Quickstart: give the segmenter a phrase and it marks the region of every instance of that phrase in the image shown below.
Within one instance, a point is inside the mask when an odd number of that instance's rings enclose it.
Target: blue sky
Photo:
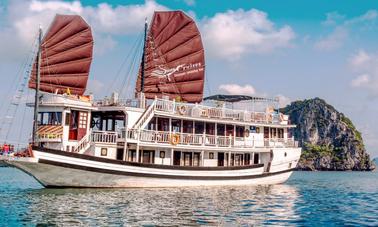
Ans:
[[[302,1],[298,0],[286,1],[241,1],[183,0],[161,1],[105,1],[101,0],[65,1],[36,1],[16,0],[8,1],[0,0],[0,36],[3,40],[0,44],[0,95],[8,98],[7,89],[16,75],[21,61],[30,50],[30,46],[39,24],[46,28],[55,13],[80,13],[92,26],[95,37],[95,53],[88,90],[100,97],[108,94],[109,86],[116,80],[115,90],[124,81],[130,84],[128,91],[133,87],[134,75],[128,77],[130,66],[119,69],[143,28],[143,17],[151,17],[153,11],[165,9],[183,10],[195,18],[201,31],[206,51],[206,94],[242,92],[246,94],[262,96],[279,96],[284,104],[294,100],[317,97],[324,99],[352,119],[356,126],[362,133],[367,148],[373,157],[378,156],[378,66],[378,5],[376,1]],[[13,133],[15,140],[19,137],[17,133]],[[6,110],[0,109],[2,117]]]

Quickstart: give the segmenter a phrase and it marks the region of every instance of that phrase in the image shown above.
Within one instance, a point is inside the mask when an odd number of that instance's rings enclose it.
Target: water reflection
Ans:
[[[260,225],[270,223],[277,225],[300,219],[293,209],[294,203],[299,197],[295,187],[287,185],[274,185],[272,186],[244,187],[192,188],[142,189],[108,190],[79,190],[73,189],[57,190],[47,189],[34,191],[27,194],[27,198],[30,202],[27,211],[24,215],[24,221],[31,221],[36,224],[65,224],[114,225],[177,225],[194,226],[203,224],[210,225]]]
[[[359,173],[325,172],[319,173],[295,172],[289,181],[284,185],[249,187],[223,187],[195,188],[102,190],[84,189],[42,189],[40,185],[29,176],[17,170],[9,168],[0,168],[0,226],[41,225],[76,226],[80,225],[89,226],[127,226],[146,225],[175,226],[181,225],[188,226],[208,225],[215,226],[257,225],[262,226],[268,225],[281,226],[352,226],[378,226],[378,172],[368,173]]]

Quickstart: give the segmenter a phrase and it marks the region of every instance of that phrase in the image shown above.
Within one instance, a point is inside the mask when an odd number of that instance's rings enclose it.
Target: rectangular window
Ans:
[[[79,128],[83,128],[83,129],[87,128],[87,121],[88,113],[86,112],[80,112],[79,117]]]
[[[39,113],[38,114],[38,118],[37,120],[39,125],[61,125],[62,121],[62,113],[60,112],[41,112]]]
[[[69,126],[70,122],[70,113],[66,113],[65,118],[65,125],[68,126]]]
[[[236,126],[236,137],[244,137],[244,133],[245,129],[244,131],[245,127],[243,126]]]
[[[183,132],[186,133],[193,133],[193,121],[189,121],[183,120]]]
[[[195,122],[195,134],[203,134],[204,132],[204,122]]]

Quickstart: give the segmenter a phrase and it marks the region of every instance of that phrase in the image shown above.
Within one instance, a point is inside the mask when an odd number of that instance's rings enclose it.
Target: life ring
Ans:
[[[171,135],[170,142],[172,145],[177,145],[178,144],[180,140],[180,136],[176,134],[172,134],[174,135]]]
[[[181,115],[185,115],[187,112],[187,107],[183,105],[182,105],[178,107],[178,110]]]
[[[250,135],[250,130],[249,129],[245,129],[244,133],[244,137],[249,137]]]

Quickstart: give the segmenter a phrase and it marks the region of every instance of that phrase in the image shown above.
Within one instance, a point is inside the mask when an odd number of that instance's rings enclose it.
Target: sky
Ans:
[[[231,1],[198,0],[146,1],[126,1],[84,0],[80,1],[0,0],[0,93],[2,100],[0,107],[0,115],[3,119],[14,112],[18,116],[12,125],[8,140],[25,140],[30,132],[29,124],[32,118],[31,110],[21,105],[16,111],[9,107],[9,100],[15,100],[15,90],[25,74],[25,68],[21,67],[26,57],[30,56],[39,25],[46,29],[56,13],[81,14],[91,26],[95,40],[94,58],[87,90],[99,98],[110,94],[110,90],[119,90],[125,98],[132,93],[135,76],[135,65],[131,66],[131,58],[137,53],[135,43],[141,38],[145,18],[151,19],[154,10],[182,10],[195,19],[200,30],[205,49],[206,63],[206,80],[205,95],[221,93],[251,95],[269,97],[279,97],[282,106],[292,101],[320,97],[350,118],[362,134],[367,149],[372,157],[378,157],[378,45],[376,41],[378,37],[378,5],[376,1],[353,1],[349,0],[329,1],[308,1],[296,0],[278,1],[270,0],[258,1],[237,0]],[[32,91],[24,91],[26,96],[32,96]]]

